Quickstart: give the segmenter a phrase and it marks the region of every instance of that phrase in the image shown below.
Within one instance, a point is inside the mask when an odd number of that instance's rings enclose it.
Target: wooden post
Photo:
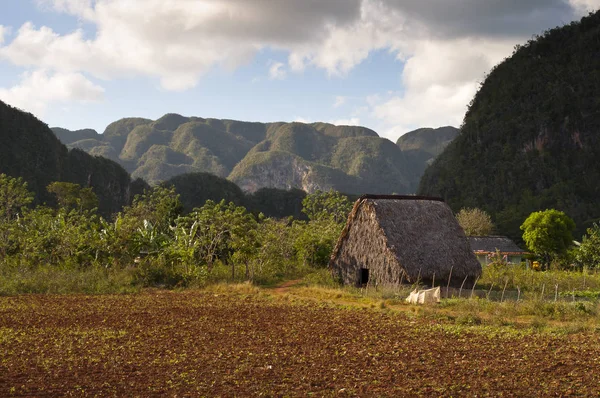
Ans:
[[[465,276],[464,280],[463,281],[459,290],[459,298],[461,298],[461,293],[464,285],[468,277],[469,276]]]
[[[472,288],[470,298],[474,297],[473,296],[475,287],[479,279],[479,276],[475,281]]]
[[[402,287],[403,280],[404,274],[403,270],[401,273],[401,275],[400,282],[398,286],[398,294],[400,294]]]
[[[451,279],[453,268],[453,266],[452,265],[449,275],[447,285],[446,294],[446,298],[449,298],[449,287]]]
[[[489,297],[491,293],[491,291],[494,285],[494,283],[493,281],[488,292],[486,297],[489,301]]]
[[[557,302],[558,294],[558,289],[559,285],[557,284],[555,284],[555,297],[554,302]]]
[[[502,293],[501,299],[501,303],[502,303],[504,298],[505,292],[508,282],[508,277],[505,281],[505,283]]]
[[[518,292],[517,303],[520,299],[520,295],[521,293],[520,288],[518,285],[517,287]]]
[[[544,298],[545,284],[542,285],[541,297],[540,298],[542,302]]]

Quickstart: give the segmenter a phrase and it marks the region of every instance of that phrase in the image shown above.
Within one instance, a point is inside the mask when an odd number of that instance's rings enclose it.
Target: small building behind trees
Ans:
[[[450,287],[471,286],[481,274],[482,268],[471,250],[465,234],[447,204],[442,199],[413,196],[383,195],[365,195],[355,202],[345,227],[333,251],[329,265],[333,274],[345,284],[360,286],[365,284],[380,285],[397,285],[403,283],[413,284],[418,282],[427,285],[446,285],[450,278]]]
[[[470,236],[468,238],[471,248],[476,256],[481,265],[487,265],[496,260],[501,260],[507,263],[518,264],[522,263],[524,256],[531,254],[517,246],[512,240],[505,236]],[[499,254],[502,258],[500,259],[495,258]]]

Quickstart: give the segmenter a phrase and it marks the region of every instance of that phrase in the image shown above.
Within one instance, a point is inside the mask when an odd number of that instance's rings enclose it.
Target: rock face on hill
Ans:
[[[565,212],[576,221],[579,233],[600,217],[600,96],[600,13],[595,13],[569,25],[551,30],[521,46],[517,46],[512,56],[494,68],[488,76],[473,100],[465,117],[461,132],[425,173],[419,189],[419,194],[443,196],[455,210],[465,207],[477,206],[491,212],[501,233],[520,238],[519,226],[532,211],[554,207]]]
[[[94,134],[93,130],[70,131],[58,128],[54,129],[57,136],[71,148],[76,148],[117,161],[136,177],[141,177],[153,185],[182,174],[204,172],[227,178],[240,186],[245,191],[254,192],[262,188],[292,189],[297,188],[308,191],[335,189],[347,193],[410,193],[415,191],[427,161],[432,158],[431,151],[442,146],[433,138],[420,138],[427,146],[423,152],[419,150],[418,134],[412,134],[416,141],[406,151],[368,128],[353,126],[337,126],[325,123],[258,123],[183,116],[176,114],[168,114],[155,121],[137,118],[126,118],[110,124],[103,134]],[[442,133],[442,141],[447,140],[447,134]]]
[[[105,158],[91,156],[87,153],[78,149],[69,150],[61,143],[47,126],[32,115],[21,111],[0,101],[0,173],[23,178],[28,184],[28,188],[35,193],[37,203],[52,202],[53,198],[46,190],[47,185],[55,181],[62,181],[76,183],[86,187],[92,187],[99,199],[99,211],[104,214],[109,214],[120,210],[122,206],[129,203],[133,195],[141,191],[145,185],[143,181],[132,182],[128,173],[118,164]],[[94,139],[94,131],[84,130],[76,133],[64,131],[65,135],[74,134],[85,137],[84,140]]]

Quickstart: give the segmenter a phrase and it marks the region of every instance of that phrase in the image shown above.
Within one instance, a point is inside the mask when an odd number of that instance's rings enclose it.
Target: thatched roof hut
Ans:
[[[349,216],[347,224],[342,233],[332,254],[329,265],[332,272],[346,284],[359,285],[368,284],[391,285],[420,282],[428,285],[435,280],[436,285],[447,284],[450,277],[452,286],[459,286],[466,280],[465,286],[471,285],[481,273],[482,268],[471,250],[463,230],[458,223],[451,210],[441,199],[415,196],[381,195],[365,195],[356,202]]]

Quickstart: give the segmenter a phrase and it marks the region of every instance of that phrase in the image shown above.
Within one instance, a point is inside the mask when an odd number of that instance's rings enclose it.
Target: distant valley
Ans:
[[[197,172],[207,172],[230,180],[249,193],[263,188],[293,189],[298,188],[309,192],[332,189],[352,194],[371,193],[415,193],[425,168],[452,140],[458,133],[457,128],[420,129],[402,136],[396,144],[379,136],[376,132],[367,128],[354,126],[337,126],[325,123],[263,123],[181,116],[177,114],[167,114],[157,120],[138,118],[125,118],[110,124],[102,135],[91,129],[72,131],[60,128],[52,128],[57,137],[70,148],[79,148],[93,155],[102,156],[120,163],[135,178],[141,178],[153,185],[182,174]]]

